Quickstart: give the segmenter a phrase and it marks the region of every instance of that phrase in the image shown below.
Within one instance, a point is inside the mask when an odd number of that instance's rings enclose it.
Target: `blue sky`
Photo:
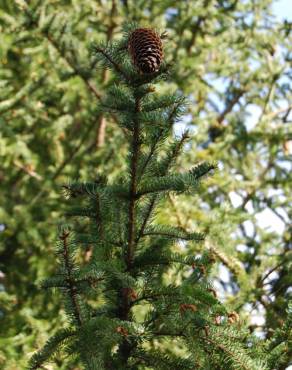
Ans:
[[[292,0],[279,0],[274,2],[273,7],[274,14],[281,20],[286,19],[289,21],[292,21]]]

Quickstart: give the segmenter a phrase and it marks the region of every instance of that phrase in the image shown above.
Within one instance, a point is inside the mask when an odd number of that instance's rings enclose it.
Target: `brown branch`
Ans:
[[[41,181],[43,178],[34,170],[32,166],[28,164],[29,165],[24,165],[19,162],[16,160],[14,160],[13,163],[15,166],[19,168],[31,177],[35,178],[39,181]]]
[[[280,267],[286,263],[288,261],[283,260],[274,267],[269,270],[263,277],[260,282],[262,285],[264,281],[275,271]],[[284,253],[285,255],[285,252]]]
[[[103,146],[105,142],[105,138],[106,126],[107,123],[105,118],[104,115],[101,115],[99,121],[98,128],[96,136],[96,148],[99,148]]]
[[[217,118],[217,123],[220,124],[222,123],[226,116],[228,114],[232,111],[233,107],[238,103],[240,99],[243,95],[246,92],[244,91],[246,90],[242,89],[238,91],[231,100],[220,115]]]

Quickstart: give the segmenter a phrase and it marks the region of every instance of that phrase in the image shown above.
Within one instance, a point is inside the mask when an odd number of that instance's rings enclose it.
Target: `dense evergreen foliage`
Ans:
[[[231,326],[239,320],[236,312],[230,313],[217,300],[215,291],[208,279],[208,271],[214,260],[212,254],[206,251],[200,258],[194,255],[192,243],[203,240],[203,235],[195,231],[188,232],[181,228],[154,222],[160,199],[170,194],[191,194],[196,191],[201,178],[216,168],[212,163],[204,162],[193,167],[187,172],[177,173],[171,170],[188,137],[186,132],[180,138],[169,140],[174,124],[183,111],[183,97],[168,94],[160,96],[155,93],[155,85],[164,75],[163,70],[149,74],[141,74],[133,68],[127,57],[128,31],[125,38],[116,44],[98,45],[95,49],[95,58],[104,66],[113,70],[115,82],[101,102],[100,109],[106,109],[115,114],[117,122],[124,134],[127,145],[126,169],[110,183],[105,176],[100,176],[93,182],[78,182],[66,185],[65,189],[76,205],[67,213],[72,217],[83,218],[72,229],[68,226],[60,230],[58,250],[61,266],[56,275],[44,281],[43,286],[47,288],[59,288],[64,296],[64,306],[71,325],[65,330],[58,331],[42,350],[34,355],[31,361],[31,369],[37,369],[66,341],[67,353],[81,358],[86,369],[182,369],[226,367],[232,369],[265,369],[265,364],[252,358],[254,347],[246,351],[247,333]],[[186,242],[176,251],[171,248],[174,241]],[[162,349],[166,339],[175,347]],[[176,347],[179,343],[185,354],[176,354]],[[78,262],[85,250],[87,255],[86,261]],[[169,276],[173,265],[177,265],[176,274]]]
[[[2,291],[0,295],[1,314],[0,363],[6,369],[24,368],[35,349],[40,348],[53,333],[57,334],[40,356],[53,352],[53,345],[61,341],[69,352],[76,352],[76,333],[67,327],[60,295],[39,290],[39,281],[57,271],[56,259],[53,253],[56,225],[63,223],[67,205],[60,196],[61,186],[70,178],[65,194],[73,196],[77,215],[80,202],[89,192],[89,205],[100,187],[119,185],[121,193],[127,189],[128,176],[120,180],[120,173],[129,174],[129,149],[123,127],[128,122],[119,120],[118,106],[110,106],[123,93],[128,100],[134,90],[116,90],[117,77],[90,58],[90,42],[121,40],[121,26],[124,21],[137,20],[144,26],[158,27],[169,32],[165,51],[170,71],[168,80],[157,85],[157,96],[165,97],[164,108],[176,103],[169,92],[178,90],[180,99],[185,94],[188,102],[181,120],[166,133],[156,161],[166,158],[168,144],[174,143],[173,131],[177,134],[188,126],[190,137],[172,171],[183,176],[179,186],[191,178],[182,175],[192,168],[193,163],[208,161],[218,163],[219,170],[196,190],[197,195],[170,194],[161,198],[155,224],[160,226],[159,232],[179,232],[179,241],[197,229],[207,236],[203,243],[188,243],[185,251],[174,239],[169,253],[192,253],[192,258],[200,258],[209,266],[199,285],[213,283],[214,292],[224,304],[224,311],[217,300],[211,304],[206,318],[220,310],[222,317],[237,311],[249,326],[249,330],[266,339],[257,343],[257,353],[244,353],[252,359],[264,358],[266,368],[285,369],[289,362],[289,287],[291,283],[291,231],[289,224],[289,203],[291,199],[291,81],[291,26],[288,22],[278,23],[271,15],[271,0],[247,1],[148,1],[8,1],[0,0],[0,60],[1,64],[0,121],[1,232],[0,261]],[[178,260],[163,278],[163,284],[179,283],[185,273]],[[157,356],[166,352],[171,362],[173,354],[188,357],[184,345],[178,340],[176,354],[172,352],[174,346],[165,339]],[[56,353],[53,368],[78,368],[78,359],[64,357]],[[78,243],[90,244],[88,240],[78,240],[86,230],[86,224],[76,221],[70,235]],[[111,340],[121,341],[134,328],[116,324],[119,330]],[[91,299],[90,270],[79,285]],[[77,267],[87,263],[92,253],[84,247],[84,255],[77,252]],[[178,310],[178,320],[198,315],[194,308]],[[214,330],[238,329],[235,316]],[[91,310],[97,310],[106,302],[92,299],[88,302]],[[273,217],[275,228],[266,228],[262,214]],[[158,178],[144,185],[150,194],[158,185]],[[162,185],[165,192],[174,179],[171,175]],[[134,314],[141,321],[145,314],[143,307]],[[207,263],[206,249],[211,252],[212,268]],[[216,362],[224,353],[213,350]],[[98,173],[108,177],[107,185],[96,173],[98,167]],[[155,236],[148,236],[145,242],[150,243]],[[106,193],[109,199],[111,205],[115,198]],[[93,187],[85,182],[97,180]],[[245,345],[252,347],[247,335]],[[245,343],[239,335],[240,348]],[[115,98],[104,98],[111,92]],[[140,285],[133,294],[140,294]],[[86,274],[81,268],[76,274]],[[149,92],[149,100],[154,92]]]

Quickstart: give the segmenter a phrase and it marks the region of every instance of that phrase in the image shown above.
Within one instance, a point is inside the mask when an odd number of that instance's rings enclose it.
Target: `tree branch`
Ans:
[[[228,114],[232,111],[233,107],[237,104],[245,92],[245,91],[246,90],[242,89],[237,92],[227,105],[223,111],[217,118],[217,123],[220,124],[222,123],[226,116]]]
[[[73,270],[72,267],[69,256],[68,243],[69,232],[63,232],[63,233],[60,237],[61,242],[62,240],[63,250],[63,255],[65,267],[67,274],[67,278],[66,280],[68,284],[69,292],[70,297],[74,311],[74,316],[79,327],[82,325],[82,321],[81,314],[79,306],[77,299],[77,288],[75,285],[74,279],[72,275]]]
[[[153,210],[158,196],[156,193],[151,199],[150,202],[149,206],[140,229],[137,236],[136,240],[137,244],[143,234]],[[172,161],[176,158],[182,147],[184,143],[188,138],[189,136],[188,132],[185,132],[181,138],[179,144],[174,152],[173,152],[171,157],[170,157],[165,170],[164,174],[166,174]]]
[[[140,137],[139,139],[140,131],[139,122],[136,117],[134,120],[134,127],[132,145],[131,175],[130,194],[129,215],[128,234],[129,232],[128,239],[128,246],[126,259],[127,267],[130,270],[133,262],[134,249],[135,239],[135,206],[137,191],[137,174],[138,158],[140,147]],[[138,113],[141,111],[140,99],[136,97],[136,105],[135,112]]]

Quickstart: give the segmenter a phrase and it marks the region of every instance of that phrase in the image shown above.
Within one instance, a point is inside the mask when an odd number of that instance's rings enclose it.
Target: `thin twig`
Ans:
[[[13,162],[15,166],[19,168],[31,177],[35,178],[40,181],[41,179],[42,181],[42,176],[41,176],[37,173],[35,171],[30,165],[24,165],[19,162],[16,160],[13,161]]]
[[[220,124],[222,123],[226,116],[228,114],[232,111],[233,107],[238,103],[240,99],[243,95],[246,92],[244,91],[246,90],[242,89],[236,93],[233,98],[228,104],[223,111],[217,118],[217,123]]]
[[[111,57],[105,50],[99,47],[98,47],[94,49],[96,52],[102,54],[112,65],[118,73],[124,77],[126,81],[129,81],[129,78],[123,70]]]

